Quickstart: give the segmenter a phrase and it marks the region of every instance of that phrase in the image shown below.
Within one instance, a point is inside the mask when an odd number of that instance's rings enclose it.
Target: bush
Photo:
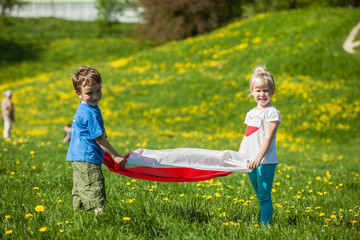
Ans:
[[[150,39],[160,43],[168,41],[182,39],[200,34],[203,34],[223,25],[233,18],[241,16],[241,11],[242,1],[236,0],[204,0],[200,1],[188,0],[140,0],[139,2],[144,8],[143,17],[144,23],[139,25],[135,30],[135,34],[141,39]]]

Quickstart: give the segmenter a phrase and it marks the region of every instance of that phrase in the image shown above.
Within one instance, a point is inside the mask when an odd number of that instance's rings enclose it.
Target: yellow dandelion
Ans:
[[[124,222],[125,221],[128,221],[132,218],[128,217],[123,217]]]
[[[58,200],[58,203],[62,203],[64,201],[62,200]]]
[[[32,215],[34,214],[29,213],[25,215],[25,218],[28,219],[34,216]]]
[[[39,229],[40,232],[44,232],[49,228],[45,227],[43,227]]]
[[[180,197],[184,197],[186,195],[182,193],[181,195],[180,193]]]
[[[9,218],[12,216],[9,215],[5,215],[5,220],[11,219]]]
[[[37,207],[36,205],[35,211],[39,212],[43,212],[45,208],[43,207],[45,206],[39,205]]]
[[[35,187],[32,189],[36,190],[39,190],[39,187]]]
[[[60,229],[59,232],[62,233],[65,231],[62,229]]]
[[[30,151],[30,154],[33,155],[35,154],[35,151],[31,150],[33,151]]]
[[[6,230],[5,234],[6,232],[6,235],[10,235],[14,232],[11,230]]]
[[[199,209],[195,210],[195,212],[202,212],[200,211],[202,210]]]
[[[259,227],[259,224],[255,224],[254,227]]]
[[[336,217],[336,215],[331,215],[331,217],[330,215],[331,219],[335,219]]]
[[[261,38],[257,37],[253,39],[252,42],[253,44],[257,44],[261,42]]]

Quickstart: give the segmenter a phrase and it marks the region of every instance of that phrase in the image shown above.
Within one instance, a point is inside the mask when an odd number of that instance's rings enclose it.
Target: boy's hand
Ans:
[[[118,165],[124,166],[127,162],[127,159],[123,157],[118,156],[113,159]]]

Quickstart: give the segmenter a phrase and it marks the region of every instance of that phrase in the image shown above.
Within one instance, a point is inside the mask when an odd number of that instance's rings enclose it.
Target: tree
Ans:
[[[168,41],[181,39],[199,34],[203,34],[223,25],[233,18],[241,16],[242,8],[241,8],[243,0],[167,0],[139,0],[139,3],[144,9],[143,15],[144,23],[137,26],[134,33],[141,39],[150,39],[162,43]]]
[[[105,23],[107,26],[111,26],[112,23],[117,22],[118,22],[118,17],[125,9],[125,8],[129,6],[129,0],[96,0],[97,2],[98,16],[98,20],[100,20],[100,22]]]
[[[3,16],[7,16],[11,9],[15,6],[21,6],[25,4],[22,0],[0,0],[0,4],[1,10],[0,15]]]

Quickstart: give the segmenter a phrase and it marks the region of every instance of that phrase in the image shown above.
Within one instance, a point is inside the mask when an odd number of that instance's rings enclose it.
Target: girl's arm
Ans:
[[[260,164],[261,160],[263,159],[270,147],[273,139],[277,130],[279,123],[279,121],[270,121],[272,122],[268,122],[266,128],[263,142],[262,143],[259,151],[256,157],[249,163],[248,167],[249,169],[253,169],[257,168]]]
[[[95,139],[96,143],[107,153],[108,153],[115,162],[119,165],[125,165],[127,161],[127,159],[118,154],[114,148],[113,148],[104,135],[101,136]]]
[[[243,140],[242,140],[240,144],[238,152],[240,152],[241,148],[242,148]]]

